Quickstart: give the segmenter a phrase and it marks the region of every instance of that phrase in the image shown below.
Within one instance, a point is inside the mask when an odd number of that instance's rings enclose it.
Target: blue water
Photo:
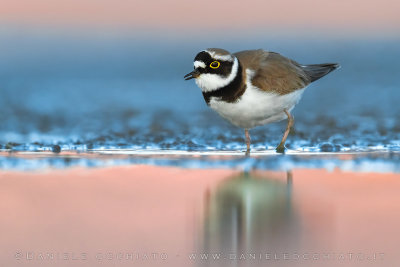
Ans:
[[[0,31],[0,144],[0,151],[76,151],[83,152],[106,149],[208,151],[244,150],[244,131],[231,125],[207,107],[198,88],[193,81],[184,81],[182,76],[192,69],[192,59],[199,50],[209,47],[222,47],[231,51],[260,48],[279,52],[303,64],[337,62],[343,66],[310,86],[294,111],[295,127],[287,141],[288,149],[296,151],[327,152],[358,152],[367,151],[400,152],[400,80],[398,76],[400,69],[399,39],[303,38],[248,38],[244,40],[232,37],[213,40],[174,38],[159,40],[155,37],[128,35],[73,35],[53,33],[19,33],[15,31]],[[253,151],[272,150],[279,143],[286,121],[256,128],[251,131]],[[2,166],[6,166],[10,158],[2,158]]]

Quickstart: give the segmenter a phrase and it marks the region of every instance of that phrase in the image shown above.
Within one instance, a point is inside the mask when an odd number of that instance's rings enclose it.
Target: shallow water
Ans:
[[[399,40],[368,39],[350,40],[314,38],[306,39],[215,38],[211,41],[165,37],[161,46],[158,39],[132,35],[92,35],[74,36],[6,31],[0,29],[0,142],[0,214],[7,214],[0,221],[1,236],[0,243],[0,265],[55,266],[232,266],[398,266],[399,228],[400,117]],[[286,156],[274,152],[285,127],[285,121],[252,129],[252,156],[244,157],[244,131],[234,127],[209,110],[194,82],[185,82],[182,76],[192,69],[192,59],[198,51],[210,46],[223,47],[233,51],[259,47],[280,52],[302,63],[340,62],[342,67],[309,87],[294,112],[295,126],[288,139]]]
[[[25,265],[30,266],[91,266],[95,265],[142,266],[339,266],[398,266],[400,259],[398,253],[400,216],[395,211],[399,210],[399,174],[358,173],[350,171],[293,168],[287,171],[259,171],[244,172],[227,169],[216,169],[212,170],[130,165],[122,167],[98,168],[77,168],[38,172],[0,171],[0,212],[7,215],[0,220],[0,229],[4,229],[0,243],[0,262],[5,266]]]
[[[284,155],[277,154],[273,151],[265,151],[253,152],[250,157],[246,157],[244,151],[187,151],[165,150],[123,150],[95,150],[83,152],[63,152],[59,153],[49,152],[0,152],[0,167],[4,170],[15,170],[34,171],[48,169],[63,169],[73,167],[94,167],[140,165],[173,166],[183,168],[195,169],[199,168],[210,169],[228,169],[239,170],[247,172],[253,170],[268,170],[285,171],[295,168],[304,168],[308,169],[321,168],[331,171],[338,169],[345,171],[384,173],[400,173],[400,154],[396,152],[302,152],[290,150]]]
[[[113,37],[90,35],[82,38],[59,35],[23,35],[2,31],[0,35],[2,49],[7,52],[0,64],[0,151],[68,151],[83,152],[113,149],[142,150],[215,151],[244,150],[244,131],[231,125],[209,109],[204,102],[200,91],[192,81],[183,81],[183,75],[192,69],[192,59],[197,52],[210,44],[197,40],[182,42],[182,38],[166,39],[162,49],[154,45],[154,40],[133,35]],[[303,63],[339,62],[343,67],[318,81],[307,89],[301,101],[294,110],[295,126],[287,141],[287,148],[292,151],[319,152],[384,152],[391,153],[400,151],[400,108],[398,104],[400,83],[397,78],[400,62],[394,59],[400,57],[397,40],[345,40],[333,39],[319,40],[280,38],[248,41],[232,39],[216,41],[213,45],[227,48],[232,51],[259,47],[280,52]],[[279,142],[286,122],[280,122],[256,128],[251,131],[253,151],[272,151]],[[1,166],[9,165],[8,158],[2,157]]]

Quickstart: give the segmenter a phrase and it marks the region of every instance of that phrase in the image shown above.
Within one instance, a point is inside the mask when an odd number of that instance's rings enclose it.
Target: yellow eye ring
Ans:
[[[220,62],[216,61],[213,61],[209,66],[214,69],[216,69],[220,67]]]

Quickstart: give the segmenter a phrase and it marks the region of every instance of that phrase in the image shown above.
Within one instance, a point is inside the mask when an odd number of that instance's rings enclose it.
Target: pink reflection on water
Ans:
[[[384,253],[384,259],[358,261],[346,259],[339,263],[343,266],[394,266],[400,262],[396,253],[399,243],[400,178],[398,174],[355,173],[349,172],[317,170],[294,170],[288,173],[257,171],[246,174],[230,170],[193,170],[164,167],[139,166],[85,169],[54,170],[31,173],[21,172],[0,172],[0,212],[3,216],[0,220],[0,262],[5,266],[55,266],[108,266],[112,265],[123,266],[264,266],[268,264],[275,266],[311,266],[337,266],[338,259],[324,260],[293,260],[294,254],[317,253],[362,253],[366,256],[371,256],[375,253]],[[229,260],[193,260],[188,257],[194,253],[198,257],[202,253],[223,253]],[[263,260],[251,260],[249,255],[262,253]],[[293,259],[283,261],[284,253]],[[54,259],[49,259],[46,253],[53,253]],[[230,253],[238,259],[229,261]],[[270,253],[271,259],[266,259],[265,253]],[[238,260],[243,253],[246,259]]]

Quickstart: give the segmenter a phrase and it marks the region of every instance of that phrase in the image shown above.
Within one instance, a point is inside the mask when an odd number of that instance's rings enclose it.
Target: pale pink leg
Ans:
[[[246,154],[247,156],[250,155],[250,146],[251,140],[250,135],[248,129],[245,129],[246,144],[247,146]]]
[[[288,118],[288,123],[282,139],[280,143],[276,149],[277,152],[280,153],[284,153],[285,149],[285,143],[291,128],[293,126],[294,122],[294,118],[285,108],[284,111]]]

